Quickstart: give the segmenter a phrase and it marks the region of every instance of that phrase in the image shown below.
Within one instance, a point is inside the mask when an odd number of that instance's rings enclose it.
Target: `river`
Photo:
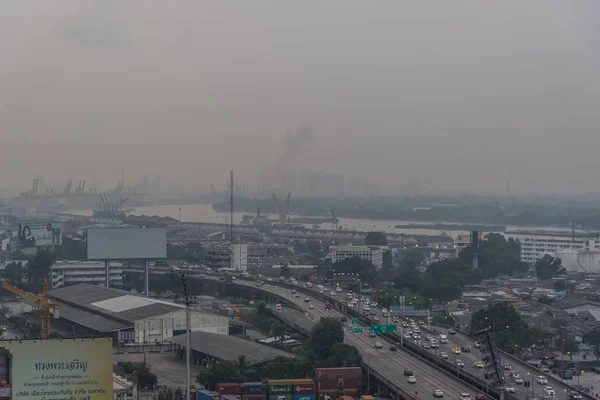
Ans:
[[[136,207],[132,214],[139,215],[170,217],[178,220],[181,214],[181,220],[187,222],[229,223],[230,213],[217,212],[213,209],[211,204],[191,204],[189,205],[159,205]],[[435,224],[430,221],[380,220],[359,219],[338,217],[339,225],[345,230],[366,231],[382,231],[390,233],[400,233],[418,235],[439,235],[443,232],[438,228],[427,229],[423,228],[395,228],[395,225],[407,225],[411,224],[428,225]],[[558,232],[565,231],[565,236],[569,235],[567,228],[545,227],[506,226],[508,232],[520,230]],[[468,230],[457,228],[456,230],[448,229],[443,230],[445,234],[454,238],[461,234],[469,234]],[[71,211],[75,214],[92,216],[92,209]],[[234,224],[239,224],[243,215],[249,213],[234,212]],[[324,223],[318,226],[322,229],[332,229],[331,223]],[[506,236],[521,237],[532,237],[532,235],[510,234]],[[437,222],[450,225],[453,223]],[[546,235],[541,234],[536,236],[545,237]],[[314,225],[306,225],[308,229]]]

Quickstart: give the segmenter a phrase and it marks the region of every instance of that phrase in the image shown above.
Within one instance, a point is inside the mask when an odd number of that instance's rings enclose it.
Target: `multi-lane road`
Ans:
[[[460,393],[469,393],[473,398],[478,392],[452,375],[424,361],[404,350],[391,351],[390,346],[395,344],[380,336],[370,338],[368,327],[363,326],[363,333],[352,333],[350,329],[345,328],[345,342],[357,348],[360,352],[365,363],[375,372],[412,395],[417,392],[420,399],[431,398],[434,390],[439,389],[443,390],[446,397],[457,398]],[[314,309],[308,309],[304,294],[295,298],[290,289],[271,283],[265,283],[260,289],[286,299],[289,303],[306,310],[307,323],[314,324],[322,317],[340,318],[346,315],[334,308],[327,310],[324,302],[308,294]],[[410,384],[404,374],[404,370],[411,370],[416,378],[416,383]],[[237,284],[256,288],[256,283],[236,279]],[[383,348],[379,349],[375,348],[376,341],[383,343]]]

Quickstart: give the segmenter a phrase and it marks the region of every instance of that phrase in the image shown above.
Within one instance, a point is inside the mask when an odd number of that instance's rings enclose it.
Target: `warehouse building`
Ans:
[[[114,341],[122,343],[165,343],[168,339],[185,332],[185,306],[161,300],[135,295],[125,291],[88,284],[80,284],[49,291],[49,297],[64,304],[59,313],[60,318],[55,325],[64,329],[72,327],[73,331],[77,330],[79,336],[86,334],[101,337],[112,337]],[[223,335],[229,335],[229,317],[196,310],[191,310],[191,331],[197,331]]]

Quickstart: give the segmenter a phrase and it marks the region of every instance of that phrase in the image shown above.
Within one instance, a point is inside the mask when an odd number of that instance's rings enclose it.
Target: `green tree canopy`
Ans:
[[[516,240],[512,238],[506,239],[503,235],[491,233],[486,236],[486,240],[480,242],[478,250],[478,269],[477,273],[479,279],[486,279],[493,278],[502,274],[513,274],[519,272],[526,272],[528,269],[528,265],[520,260],[520,243]],[[473,254],[473,250],[470,246],[461,250],[459,254],[459,259],[465,264],[472,265]]]
[[[516,345],[523,347],[530,345],[533,339],[526,322],[516,311],[512,305],[505,303],[499,303],[485,309],[480,310],[473,314],[471,325],[471,331],[475,332],[482,329],[489,328],[493,331],[494,335],[499,346],[506,351],[514,351]]]
[[[353,346],[343,343],[338,343],[333,346],[331,350],[332,355],[328,358],[324,360],[320,363],[320,367],[328,368],[339,367],[360,367],[362,362],[362,358],[357,348]]]
[[[56,254],[52,251],[48,250],[38,249],[36,255],[29,259],[25,269],[26,273],[25,275],[27,282],[29,291],[33,293],[40,293],[43,288],[43,282],[44,278],[48,277],[50,272],[50,268],[56,261]]]
[[[309,351],[315,354],[318,360],[324,360],[332,356],[333,347],[337,344],[342,344],[344,340],[344,336],[342,324],[340,320],[336,318],[322,318],[313,328],[305,345]]]
[[[15,262],[11,262],[4,268],[3,275],[7,283],[11,285],[21,287],[23,279],[24,270],[20,263]]]
[[[377,272],[376,268],[370,261],[361,259],[360,257],[354,257],[352,258],[348,258],[338,262],[332,264],[332,273],[358,274],[363,282],[370,284],[374,282],[377,277]]]
[[[379,232],[373,231],[367,234],[364,240],[365,240],[365,245],[378,246],[387,246],[388,244],[387,238],[383,232]]]
[[[565,274],[566,270],[562,267],[562,263],[560,258],[555,258],[548,254],[546,254],[540,259],[536,261],[535,266],[536,273],[539,279],[545,280]]]

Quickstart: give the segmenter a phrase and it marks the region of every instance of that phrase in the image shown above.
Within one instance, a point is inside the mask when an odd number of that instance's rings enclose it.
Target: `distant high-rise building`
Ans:
[[[298,182],[298,190],[300,195],[303,196],[311,196],[311,194],[310,171],[306,170],[301,170],[299,171]]]
[[[325,191],[323,185],[324,187],[324,181],[325,173],[321,171],[310,171],[309,188],[309,196],[323,196]]]
[[[161,176],[157,175],[152,179],[151,184],[151,192],[156,194],[161,192],[161,186],[160,177]]]
[[[281,179],[281,188],[284,193],[296,193],[296,174],[295,172],[291,172],[283,175]]]
[[[362,188],[362,183],[360,179],[356,178],[349,178],[348,183],[347,195],[358,197],[363,195]]]

